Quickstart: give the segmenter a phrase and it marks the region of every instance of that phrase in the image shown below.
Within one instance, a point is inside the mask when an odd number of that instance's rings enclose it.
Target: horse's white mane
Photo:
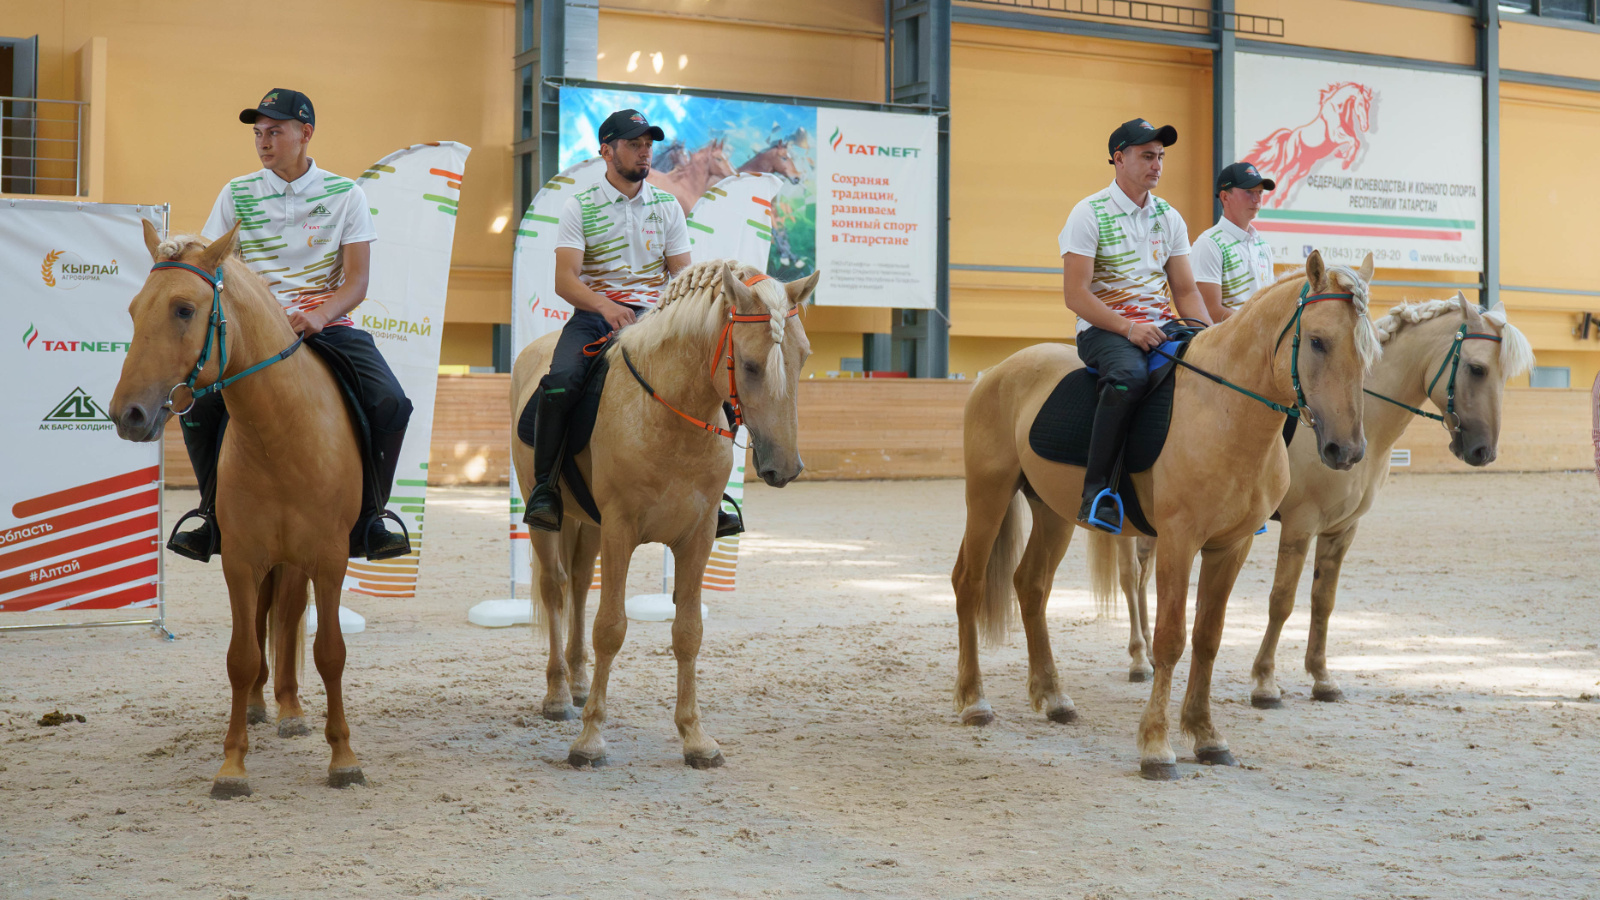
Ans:
[[[157,249],[157,254],[162,261],[178,260],[182,254],[192,246],[204,246],[209,243],[203,237],[195,235],[174,235],[160,242]]]
[[[709,260],[692,265],[675,276],[667,287],[657,308],[641,317],[637,326],[623,330],[619,339],[631,350],[642,354],[654,349],[670,336],[687,333],[714,340],[726,323],[731,302],[724,284],[724,272],[730,272],[738,281],[763,272],[732,260]],[[769,372],[781,373],[789,302],[783,283],[766,277],[751,287],[751,292],[771,316],[767,325],[772,344],[765,364]],[[766,380],[776,394],[781,397],[786,389],[786,378],[776,375]],[[750,323],[747,327],[757,327],[760,323]]]
[[[1378,335],[1369,316],[1370,295],[1368,285],[1353,268],[1345,265],[1332,265],[1327,268],[1328,276],[1339,276],[1353,296],[1353,303],[1358,314],[1354,333],[1356,348],[1365,369],[1369,371],[1381,354],[1382,348]]]
[[[1499,328],[1501,337],[1500,362],[1503,376],[1511,377],[1523,374],[1531,368],[1534,362],[1534,355],[1529,341],[1521,331],[1509,323],[1504,305],[1498,303],[1492,309],[1477,311],[1482,318]],[[1416,302],[1402,302],[1375,323],[1381,341],[1385,343],[1406,326],[1419,324],[1451,312],[1461,312],[1463,303],[1459,298],[1427,300]]]

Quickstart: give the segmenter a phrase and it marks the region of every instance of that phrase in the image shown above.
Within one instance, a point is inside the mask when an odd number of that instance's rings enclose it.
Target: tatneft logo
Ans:
[[[98,281],[105,277],[118,275],[118,263],[114,258],[107,263],[90,263],[74,252],[63,250],[50,250],[45,254],[41,267],[41,279],[46,286],[70,291],[87,281]]]
[[[915,147],[900,147],[866,144],[857,144],[846,142],[841,130],[837,127],[829,139],[830,145],[833,150],[838,151],[842,145],[847,154],[855,155],[884,156],[896,158],[914,158],[919,157],[921,148]]]
[[[41,421],[40,431],[78,430],[101,431],[112,429],[113,425],[108,415],[81,387],[77,387],[54,407]]]
[[[127,352],[131,349],[131,342],[111,341],[62,340],[41,339],[40,333],[31,322],[27,329],[23,332],[22,339],[25,349],[31,350],[36,349],[46,352],[102,352],[106,353]]]

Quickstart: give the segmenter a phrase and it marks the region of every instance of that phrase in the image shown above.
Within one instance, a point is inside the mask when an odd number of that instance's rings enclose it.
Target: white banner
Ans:
[[[414,406],[401,454],[388,507],[407,524],[412,547],[411,555],[380,562],[350,560],[343,590],[375,596],[401,598],[414,596],[425,537],[423,531],[428,467],[441,341],[461,179],[471,147],[453,142],[418,144],[385,157],[362,174],[358,180],[370,203],[378,238],[373,244],[368,295],[351,315],[357,327],[369,332]]]
[[[816,292],[818,305],[915,308],[933,308],[936,302],[938,133],[936,117],[825,108],[817,108],[817,124],[822,143],[817,156],[817,267],[822,273]]]
[[[107,412],[133,334],[127,305],[142,287],[152,262],[143,242],[141,219],[164,231],[164,215],[159,207],[16,199],[0,201],[0,283],[7,287],[0,305],[0,334],[9,344],[0,357],[0,384],[6,384],[0,421],[0,464],[7,475],[0,483],[0,611],[144,608],[159,605],[161,442],[135,443],[119,440]]]
[[[563,327],[573,307],[556,295],[554,287],[554,255],[560,211],[566,200],[605,177],[605,161],[595,156],[568,168],[545,184],[528,208],[517,234],[513,273],[512,357],[516,357],[531,342]],[[772,201],[784,184],[776,175],[765,174],[732,174],[709,188],[688,217],[692,260],[730,258],[765,269],[772,241]],[[510,477],[510,529],[513,582],[527,585],[531,575],[527,525],[523,524],[522,492],[513,465]],[[733,591],[736,571],[738,537],[719,539],[708,564],[702,587],[709,590]],[[733,448],[728,492],[731,498],[743,502],[744,450]],[[747,434],[741,427],[737,447],[748,446]]]
[[[1275,263],[1299,265],[1314,247],[1334,262],[1358,262],[1370,251],[1379,267],[1434,270],[1481,271],[1483,258],[1481,81],[1473,76],[1242,53],[1237,56],[1235,153],[1277,182],[1255,224],[1273,246]]]

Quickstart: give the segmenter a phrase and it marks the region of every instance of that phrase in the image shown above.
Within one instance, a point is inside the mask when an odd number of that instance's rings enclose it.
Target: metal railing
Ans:
[[[80,196],[83,181],[82,152],[84,122],[88,102],[0,96],[0,193],[58,196]]]
[[[1144,0],[962,0],[977,5],[1006,8],[1029,12],[1044,12],[1098,17],[1138,23],[1197,29],[1208,31],[1215,29],[1256,36],[1284,37],[1284,22],[1283,18],[1211,10]]]

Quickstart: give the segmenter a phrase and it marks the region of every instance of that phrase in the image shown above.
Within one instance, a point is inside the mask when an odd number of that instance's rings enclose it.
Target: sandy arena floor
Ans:
[[[502,490],[431,490],[422,592],[411,602],[348,598],[370,626],[351,638],[346,687],[353,739],[370,784],[340,792],[323,786],[328,750],[320,735],[323,693],[313,667],[305,696],[318,733],[285,741],[268,724],[251,728],[251,798],[223,803],[207,798],[226,723],[228,611],[219,568],[168,557],[169,618],[181,640],[162,644],[145,628],[0,636],[0,898],[775,897],[1354,898],[1580,897],[1600,895],[1600,606],[1600,496],[1592,475],[1400,476],[1365,523],[1346,564],[1329,654],[1348,700],[1314,704],[1302,669],[1309,570],[1278,661],[1286,708],[1259,712],[1248,705],[1250,663],[1263,627],[1277,529],[1259,540],[1234,595],[1216,678],[1217,720],[1244,766],[1225,770],[1181,764],[1189,778],[1159,785],[1139,779],[1133,732],[1148,686],[1126,683],[1125,619],[1095,621],[1078,540],[1060,571],[1050,614],[1057,659],[1081,720],[1057,727],[1027,708],[1022,642],[984,654],[987,691],[1001,718],[985,731],[957,726],[951,704],[956,636],[949,573],[963,518],[960,482],[798,484],[781,491],[752,487],[737,594],[712,594],[699,684],[703,713],[729,764],[711,772],[685,768],[671,717],[674,670],[666,624],[633,623],[612,684],[608,769],[575,772],[564,760],[578,725],[540,720],[543,656],[527,628],[484,631],[465,622],[469,606],[507,591]],[[659,583],[658,547],[637,556],[635,590]],[[36,720],[58,708],[88,721],[44,729]],[[194,494],[173,492],[168,511],[187,509]]]

